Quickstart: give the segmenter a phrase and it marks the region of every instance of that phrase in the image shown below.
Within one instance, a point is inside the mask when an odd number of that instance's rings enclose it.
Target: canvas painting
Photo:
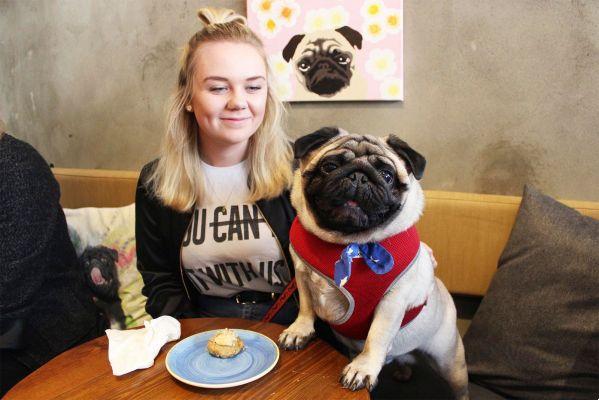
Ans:
[[[276,90],[284,101],[326,101],[403,100],[403,0],[247,0],[248,24],[263,40],[274,75]]]

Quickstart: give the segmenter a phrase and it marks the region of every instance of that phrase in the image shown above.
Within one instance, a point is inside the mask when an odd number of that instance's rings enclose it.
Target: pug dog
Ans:
[[[85,281],[88,286],[92,291],[95,304],[102,310],[112,328],[121,330],[126,329],[126,319],[122,307],[122,303],[118,293],[120,284],[117,270],[118,252],[114,249],[99,245],[100,246],[87,247],[79,258],[79,262],[83,270]]]
[[[298,90],[296,94],[296,98],[308,100],[323,97],[337,100],[344,97],[351,98],[357,98],[365,92],[366,86],[365,81],[357,75],[355,70],[356,62],[356,52],[362,48],[362,35],[357,31],[347,26],[332,30],[325,30],[304,34],[299,34],[292,37],[282,51],[283,58],[293,66],[298,81],[305,92]]]
[[[415,226],[424,209],[424,195],[418,180],[422,177],[426,162],[424,157],[395,135],[384,138],[367,135],[351,134],[339,128],[324,128],[296,140],[294,147],[296,163],[291,200],[298,214],[290,233],[290,247],[295,266],[300,305],[298,317],[279,337],[279,344],[286,349],[302,349],[313,336],[315,315],[329,323],[338,338],[355,356],[342,372],[340,381],[344,387],[355,390],[365,387],[372,391],[382,366],[394,360],[400,365],[399,374],[406,379],[412,374],[408,364],[414,359],[409,353],[416,349],[425,354],[459,399],[468,398],[468,381],[463,344],[456,325],[456,311],[452,298],[441,281],[434,276],[434,260],[419,239]]]

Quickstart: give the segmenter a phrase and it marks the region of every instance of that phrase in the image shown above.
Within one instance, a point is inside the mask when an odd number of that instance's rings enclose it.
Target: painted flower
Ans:
[[[282,24],[278,19],[272,16],[263,19],[259,19],[259,24],[261,33],[265,36],[271,38],[275,36],[281,30]]]
[[[275,53],[268,56],[268,63],[274,76],[283,78],[287,79],[292,72],[292,68],[290,64],[283,59],[282,55],[278,53]]]
[[[251,4],[251,8],[258,17],[266,15],[272,15],[274,7],[276,0],[253,0]]]
[[[382,99],[393,100],[403,100],[403,81],[398,78],[393,77],[384,80],[380,86],[380,91]]]
[[[388,33],[398,33],[401,31],[403,24],[403,15],[401,9],[386,9],[384,13],[385,29]]]
[[[378,42],[386,37],[385,22],[382,18],[373,19],[365,20],[362,26],[361,32],[365,40],[372,42]]]
[[[389,49],[374,49],[369,54],[365,67],[368,73],[378,81],[393,75],[397,69],[397,64],[395,58],[395,53]]]
[[[336,6],[336,7],[329,9],[329,17],[330,29],[335,29],[347,25],[349,20],[349,13],[344,7],[340,6]]]
[[[274,53],[267,56],[270,71],[272,72],[272,85],[273,89],[281,100],[291,100],[293,93],[293,88],[291,82],[291,75],[293,71],[291,64],[285,61],[280,53]]]
[[[273,90],[281,101],[288,101],[292,99],[293,95],[293,90],[291,82],[289,79],[279,78],[273,78]]]
[[[273,6],[273,13],[282,25],[289,27],[294,26],[300,13],[300,6],[296,1],[292,0],[283,0],[276,2]]]
[[[312,32],[321,30],[334,29],[347,25],[350,17],[349,13],[345,7],[341,6],[337,6],[332,8],[311,10],[307,12],[304,30],[306,32]]]
[[[325,9],[318,9],[314,10],[309,10],[306,15],[304,30],[306,32],[312,32],[322,30],[330,29],[332,27],[330,25],[329,10]]]
[[[384,14],[385,7],[382,0],[366,0],[363,4],[360,10],[361,15],[367,20],[374,18],[381,18]]]

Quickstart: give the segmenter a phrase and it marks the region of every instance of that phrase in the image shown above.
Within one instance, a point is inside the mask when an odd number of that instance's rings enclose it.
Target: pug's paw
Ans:
[[[298,350],[304,348],[310,340],[315,334],[313,323],[314,322],[302,321],[298,319],[285,330],[283,331],[279,337],[279,344],[286,350]]]
[[[354,391],[359,390],[365,387],[370,391],[372,391],[378,382],[378,375],[382,367],[382,364],[373,360],[372,359],[361,354],[356,357],[352,362],[345,367],[341,374],[340,381],[343,387]]]

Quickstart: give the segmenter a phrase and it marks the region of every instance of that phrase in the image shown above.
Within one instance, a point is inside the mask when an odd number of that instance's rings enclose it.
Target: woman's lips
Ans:
[[[250,117],[244,117],[226,118],[220,117],[221,121],[226,124],[229,125],[234,126],[243,125],[250,120]]]

